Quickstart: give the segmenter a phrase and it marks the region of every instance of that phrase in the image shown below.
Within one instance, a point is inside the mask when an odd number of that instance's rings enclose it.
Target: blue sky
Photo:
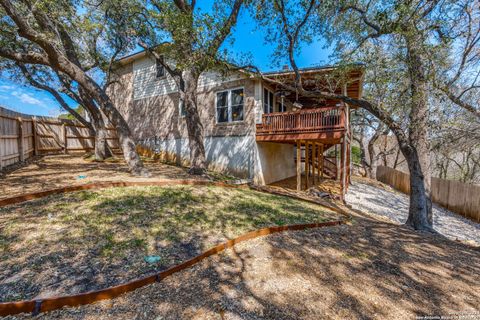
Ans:
[[[47,93],[28,87],[17,84],[5,78],[0,76],[0,105],[19,112],[36,115],[57,116],[64,112],[59,106],[57,102]],[[258,30],[246,10],[242,10],[236,27],[232,35],[235,41],[228,49],[235,54],[243,54],[250,53],[253,60],[254,64],[264,71],[276,69],[272,63],[271,55],[275,49],[275,44],[266,44],[264,40],[264,30]],[[325,44],[321,41],[317,41],[311,44],[303,46],[301,52],[297,58],[297,64],[301,67],[306,67],[328,63],[329,50],[323,48]],[[69,104],[75,105],[70,99]]]

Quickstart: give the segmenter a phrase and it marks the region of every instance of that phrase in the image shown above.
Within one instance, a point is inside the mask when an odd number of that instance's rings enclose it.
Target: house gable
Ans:
[[[155,61],[151,58],[147,56],[133,61],[133,99],[136,100],[154,97],[174,93],[178,91],[176,84],[172,77],[167,73],[164,77],[158,78],[156,76],[156,66]],[[201,74],[198,84],[198,91],[201,92],[225,83],[232,82],[246,77],[240,73],[236,73],[226,76],[216,71],[208,71]]]

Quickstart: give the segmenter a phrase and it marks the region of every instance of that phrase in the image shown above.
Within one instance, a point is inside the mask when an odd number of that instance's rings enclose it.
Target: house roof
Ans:
[[[305,89],[309,90],[313,90],[319,87],[324,87],[338,94],[342,94],[344,89],[342,83],[346,85],[346,92],[349,97],[360,99],[362,97],[364,72],[364,65],[360,63],[356,63],[346,66],[340,66],[332,65],[311,67],[298,69],[302,76],[302,84]],[[275,71],[264,73],[265,76],[279,80],[283,83],[289,83],[292,87],[295,86],[295,72],[290,69],[287,70]],[[295,93],[291,92],[287,92],[286,97],[299,102],[305,106],[312,105],[317,106],[320,104],[331,105],[336,103],[333,101],[321,101],[315,98],[301,97],[297,98]],[[281,85],[270,85],[276,91],[282,91]],[[339,70],[338,74],[334,73]]]
[[[302,68],[299,68],[300,73],[304,74],[308,73],[323,72],[331,71],[339,68],[339,66],[337,65],[320,65],[316,66]],[[294,71],[291,69],[283,69],[281,70],[271,71],[263,73],[265,75],[270,76],[283,75],[294,74]],[[355,63],[350,65],[352,67],[362,68],[365,65],[361,63]]]
[[[147,55],[147,52],[144,50],[137,52],[127,55],[116,60],[115,61],[116,64],[125,65],[130,63]]]

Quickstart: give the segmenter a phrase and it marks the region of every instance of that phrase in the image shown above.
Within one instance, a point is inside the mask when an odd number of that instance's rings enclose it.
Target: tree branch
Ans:
[[[31,85],[41,90],[43,90],[51,94],[64,110],[68,112],[73,116],[81,123],[92,131],[94,131],[93,126],[84,118],[68,105],[61,95],[53,88],[47,85],[41,83],[34,79],[33,75],[29,72],[26,66],[20,63],[15,64],[18,66],[22,73]]]
[[[231,29],[236,23],[241,7],[243,4],[244,0],[235,0],[235,1],[229,16],[224,22],[222,27],[219,30],[214,38],[211,42],[206,51],[207,55],[214,56],[231,31]]]

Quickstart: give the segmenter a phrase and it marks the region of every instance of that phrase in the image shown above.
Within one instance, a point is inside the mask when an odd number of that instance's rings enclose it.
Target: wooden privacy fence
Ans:
[[[4,108],[0,107],[0,169],[7,166],[22,162],[35,155],[58,153],[79,152],[84,152],[93,150],[95,140],[88,128],[77,121],[47,117],[40,117],[18,113]],[[114,151],[119,149],[119,144],[113,128],[109,128],[107,138],[110,146]]]
[[[476,221],[480,221],[480,186],[468,184],[457,181],[432,178],[431,187],[432,201],[458,214]],[[378,180],[385,183],[402,192],[409,194],[410,190],[409,174],[387,167],[378,166],[376,175]]]

